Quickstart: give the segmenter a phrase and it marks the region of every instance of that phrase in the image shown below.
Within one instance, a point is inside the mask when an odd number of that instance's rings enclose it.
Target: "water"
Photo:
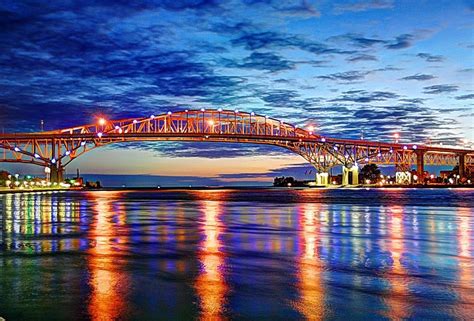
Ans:
[[[249,320],[398,320],[407,318],[428,320],[469,319],[474,315],[474,190],[427,190],[405,189],[383,190],[249,189],[245,190],[113,191],[16,194],[0,195],[3,205],[0,263],[0,316],[9,320],[222,320],[228,319]]]

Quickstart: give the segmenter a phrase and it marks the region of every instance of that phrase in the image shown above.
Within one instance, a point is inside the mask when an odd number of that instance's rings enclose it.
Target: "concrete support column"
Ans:
[[[342,185],[358,185],[359,183],[358,174],[359,176],[359,169],[357,165],[355,165],[350,168],[349,168],[345,166],[342,167]]]
[[[464,154],[460,154],[458,155],[459,159],[459,172],[460,178],[463,178],[465,174],[465,156]]]
[[[417,165],[417,170],[418,182],[423,182],[424,180],[424,152],[422,151],[418,151],[416,152],[417,158],[416,157]]]
[[[321,172],[320,174],[319,171],[316,175],[316,185],[321,186],[328,186],[329,184],[329,173],[325,172]]]
[[[50,167],[51,172],[50,173],[50,178],[51,182],[58,183],[59,183],[63,182],[64,168],[53,165],[53,166]]]
[[[351,170],[352,172],[352,185],[359,185],[359,169],[357,165],[354,165]]]

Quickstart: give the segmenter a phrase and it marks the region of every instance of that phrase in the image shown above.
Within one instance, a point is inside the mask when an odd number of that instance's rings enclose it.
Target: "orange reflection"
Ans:
[[[202,241],[200,250],[198,255],[202,266],[202,270],[196,280],[195,286],[200,302],[202,320],[224,320],[223,311],[223,307],[226,301],[226,295],[228,291],[228,287],[223,276],[222,271],[224,264],[224,255],[220,251],[221,243],[219,239],[222,232],[222,226],[219,220],[221,202],[215,201],[203,201],[202,209],[204,213],[203,232],[206,239]]]
[[[94,215],[91,227],[89,239],[93,241],[93,247],[89,250],[88,261],[88,265],[90,272],[90,285],[92,290],[89,305],[89,313],[92,320],[116,320],[124,315],[126,311],[126,303],[125,298],[128,286],[128,280],[127,273],[122,270],[123,264],[117,254],[127,249],[122,245],[127,243],[127,235],[120,235],[124,228],[126,216],[124,209],[119,207],[116,213],[113,207],[113,203],[119,196],[121,192],[93,192],[88,195],[92,198],[90,202],[95,204],[93,210]]]
[[[298,286],[300,294],[300,299],[295,304],[295,308],[308,320],[322,320],[324,317],[324,293],[323,280],[321,275],[323,262],[318,258],[317,247],[318,234],[320,229],[320,221],[317,215],[319,212],[319,206],[315,204],[304,204],[300,225],[300,242],[301,250],[299,262],[298,281]]]
[[[471,210],[467,208],[460,208],[456,211],[460,221],[457,237],[459,252],[459,280],[458,291],[459,303],[456,307],[456,311],[460,319],[472,319],[472,304],[474,301],[474,291],[473,287],[474,283],[474,267],[473,258],[470,254],[471,238],[472,230],[470,226],[471,215]]]
[[[406,277],[406,272],[400,261],[404,251],[403,236],[403,208],[400,206],[393,206],[389,209],[391,213],[389,233],[390,245],[389,250],[391,253],[393,261],[392,270],[389,279],[391,286],[391,292],[387,299],[389,307],[389,317],[393,320],[401,320],[409,316],[409,312],[403,298],[407,295],[408,287],[405,279]]]

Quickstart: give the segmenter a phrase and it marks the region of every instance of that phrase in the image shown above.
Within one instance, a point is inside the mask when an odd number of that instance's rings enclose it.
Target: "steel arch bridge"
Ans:
[[[300,155],[317,169],[317,173],[324,175],[332,166],[341,165],[349,171],[361,164],[394,164],[399,170],[406,171],[416,164],[419,175],[423,176],[423,165],[460,165],[460,174],[464,174],[465,164],[474,164],[474,150],[441,147],[422,145],[389,143],[360,140],[340,139],[321,136],[313,132],[276,119],[251,113],[218,109],[214,110],[201,109],[172,112],[149,117],[114,120],[99,119],[98,123],[51,131],[31,133],[0,134],[0,161],[33,164],[50,168],[53,181],[60,181],[65,167],[75,159],[85,153],[98,147],[121,142],[146,141],[168,141],[219,142],[264,144],[282,147]]]

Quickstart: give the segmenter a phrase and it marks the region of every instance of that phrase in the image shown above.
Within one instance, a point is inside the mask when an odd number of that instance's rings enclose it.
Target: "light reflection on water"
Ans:
[[[115,191],[14,194],[0,195],[3,205],[0,262],[0,315],[8,320],[36,319],[59,320],[146,320],[164,320],[289,319],[318,320],[348,318],[354,320],[378,319],[399,320],[410,318],[432,319],[471,318],[474,308],[474,262],[473,258],[474,192],[467,190],[388,190],[384,191],[338,190],[205,190],[201,191]]]

